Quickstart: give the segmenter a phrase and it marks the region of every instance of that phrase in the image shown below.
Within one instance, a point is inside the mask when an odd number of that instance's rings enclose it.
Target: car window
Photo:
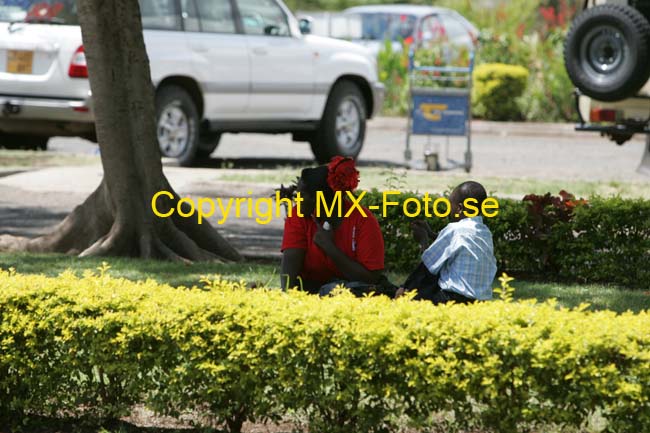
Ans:
[[[450,43],[454,44],[463,45],[472,45],[472,39],[468,30],[460,21],[453,17],[449,15],[440,15],[447,35]]]
[[[419,31],[420,30],[419,38],[421,42],[425,45],[432,43],[436,43],[444,41],[447,37],[445,28],[437,15],[432,15],[424,18],[423,17]]]
[[[236,33],[236,29],[232,11],[230,0],[199,0],[196,2],[201,22],[201,28],[203,32],[220,33]]]
[[[181,8],[184,26],[184,30],[192,32],[199,32],[201,29],[199,16],[195,1],[196,0],[181,0]]]
[[[181,30],[180,16],[176,8],[175,1],[173,0],[139,0],[142,19],[142,24],[144,29],[164,30]]]
[[[273,0],[238,0],[238,4],[245,34],[258,35],[281,36],[290,36],[290,31],[286,15],[280,6]]]
[[[412,38],[417,19],[414,15],[383,13],[361,13],[362,29],[362,39],[382,41],[386,39],[394,41],[404,40]]]
[[[0,0],[0,22],[31,21],[45,22],[50,21],[60,24],[71,25],[79,25],[76,10],[76,5],[75,0],[51,0],[47,1],[41,0]]]

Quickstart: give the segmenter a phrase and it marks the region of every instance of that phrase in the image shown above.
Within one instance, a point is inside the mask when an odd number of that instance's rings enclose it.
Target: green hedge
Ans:
[[[27,414],[87,416],[92,421],[127,415],[135,403],[144,403],[158,413],[175,416],[190,412],[226,423],[230,432],[237,432],[244,420],[276,420],[290,412],[308,421],[310,432],[389,432],[407,424],[417,428],[433,424],[507,433],[551,425],[580,426],[591,414],[599,412],[607,419],[607,432],[638,432],[650,430],[650,315],[560,309],[552,302],[542,304],[496,301],[468,306],[458,305],[435,306],[402,299],[375,298],[357,299],[346,293],[326,300],[302,293],[273,290],[246,290],[243,285],[216,281],[201,289],[177,289],[151,281],[139,282],[110,278],[105,270],[79,278],[69,273],[56,278],[0,271],[0,417],[3,426],[21,425]]]
[[[473,76],[474,85],[472,94],[475,115],[492,120],[519,120],[523,118],[518,100],[523,94],[527,85],[529,74],[528,70],[521,66],[496,63],[491,65],[486,63],[476,67]]]
[[[577,206],[570,221],[554,220],[545,221],[541,231],[536,228],[529,210],[529,203],[521,200],[499,199],[499,216],[483,219],[492,231],[498,265],[501,271],[584,282],[604,282],[645,289],[650,286],[650,202],[642,199],[594,198],[585,206]],[[419,248],[413,239],[409,224],[411,219],[405,216],[400,206],[388,206],[385,219],[379,212],[375,212],[383,231],[386,247],[385,261],[388,269],[402,273],[407,272],[419,261]],[[382,205],[383,194],[372,190],[363,200],[364,206]],[[439,232],[449,221],[435,217],[428,220],[434,232]],[[410,197],[419,197],[412,193],[404,193],[400,196],[391,196],[389,200],[403,202]]]

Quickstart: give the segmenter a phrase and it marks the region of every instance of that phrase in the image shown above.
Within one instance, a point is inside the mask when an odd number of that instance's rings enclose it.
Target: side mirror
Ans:
[[[311,17],[304,17],[299,19],[299,24],[300,32],[303,34],[310,34],[312,30],[313,18]]]

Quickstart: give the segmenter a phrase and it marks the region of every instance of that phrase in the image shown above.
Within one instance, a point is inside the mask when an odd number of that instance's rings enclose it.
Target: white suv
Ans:
[[[328,161],[333,155],[358,156],[363,144],[366,120],[382,107],[383,85],[378,81],[375,58],[366,50],[349,42],[309,35],[309,20],[298,21],[279,0],[140,0],[144,34],[156,96],[158,139],[163,156],[177,158],[181,165],[191,165],[197,156],[211,154],[224,132],[292,133],[294,141],[309,141],[317,161]],[[77,19],[75,1],[0,0],[0,145],[7,147],[45,148],[50,136],[79,136],[94,139],[93,109],[80,30]]]

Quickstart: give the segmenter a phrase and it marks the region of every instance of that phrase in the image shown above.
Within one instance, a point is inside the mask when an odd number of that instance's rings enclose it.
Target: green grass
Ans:
[[[647,183],[638,182],[567,180],[544,180],[523,178],[471,176],[454,173],[434,172],[366,167],[360,169],[360,188],[365,189],[377,188],[381,190],[392,189],[438,193],[449,191],[455,186],[469,178],[481,182],[493,196],[520,198],[529,193],[543,194],[549,192],[556,194],[563,189],[580,197],[607,196],[617,195],[628,198],[650,198],[650,191],[647,187]],[[299,173],[299,169],[292,167],[279,167],[275,169],[234,170],[228,169],[219,170],[215,180],[222,181],[264,184],[276,186],[290,184]]]
[[[173,263],[120,258],[101,259],[93,258],[81,259],[65,255],[19,254],[0,253],[0,268],[5,269],[12,267],[21,273],[35,273],[56,276],[68,268],[79,275],[86,271],[95,271],[105,260],[111,267],[109,272],[112,276],[138,280],[151,279],[174,286],[187,286],[200,285],[199,281],[203,276],[210,277],[220,276],[223,278],[236,281],[243,280],[249,283],[278,287],[279,283],[277,264],[259,263],[235,264],[217,264],[199,263],[188,265]],[[637,312],[650,309],[650,291],[630,290],[603,284],[592,284],[584,285],[572,283],[541,282],[524,280],[516,280],[511,284],[516,288],[515,299],[536,299],[540,301],[556,297],[559,304],[566,307],[575,307],[583,303],[589,303],[592,309],[608,309],[618,312],[632,311]],[[398,283],[404,281],[406,274],[392,273],[388,275],[391,281]],[[496,280],[495,287],[499,284]]]
[[[0,149],[0,168],[5,169],[14,169],[44,167],[67,165],[85,165],[99,162],[99,156],[87,155],[81,155],[53,152],[17,150],[10,150]]]

